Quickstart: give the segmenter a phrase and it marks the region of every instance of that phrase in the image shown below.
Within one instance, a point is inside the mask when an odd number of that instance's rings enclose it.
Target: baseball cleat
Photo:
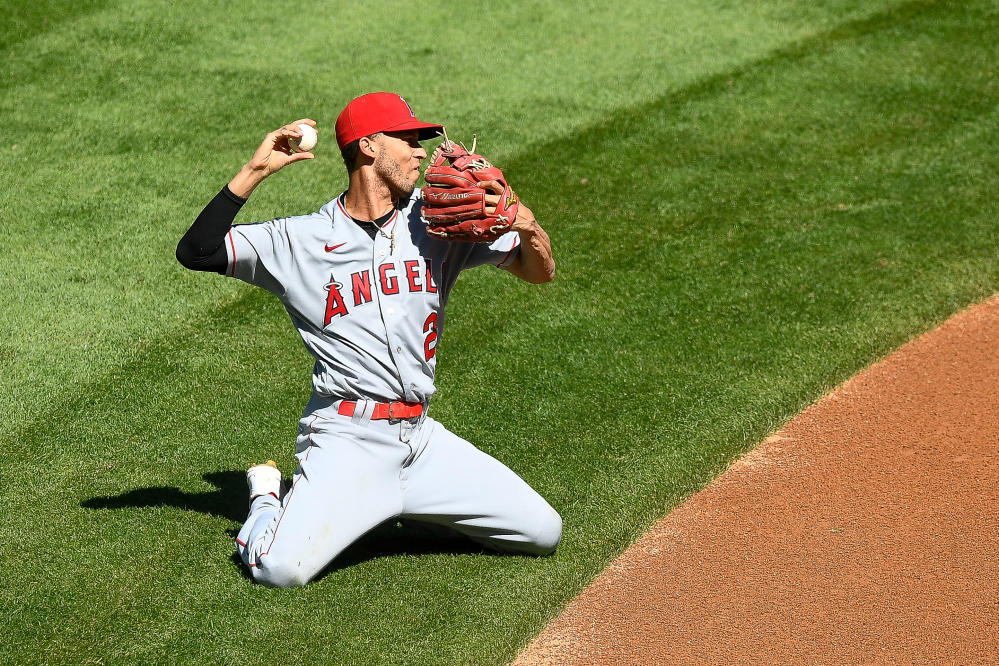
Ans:
[[[251,504],[256,497],[269,494],[280,500],[281,474],[273,460],[269,460],[265,463],[251,466],[246,473],[247,481],[249,488],[249,500]]]

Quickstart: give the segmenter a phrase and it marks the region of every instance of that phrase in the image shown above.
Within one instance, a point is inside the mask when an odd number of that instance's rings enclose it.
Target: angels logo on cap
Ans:
[[[416,117],[415,111],[412,108],[406,100],[400,95],[399,98],[406,106],[409,110],[411,117]]]

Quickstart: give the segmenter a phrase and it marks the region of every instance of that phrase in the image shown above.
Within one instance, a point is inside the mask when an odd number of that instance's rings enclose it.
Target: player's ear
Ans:
[[[359,152],[364,155],[371,158],[375,157],[380,147],[375,139],[379,134],[375,134],[370,136],[360,138],[358,146],[359,148]]]

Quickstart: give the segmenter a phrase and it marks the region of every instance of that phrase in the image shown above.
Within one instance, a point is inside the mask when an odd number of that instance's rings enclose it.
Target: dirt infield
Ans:
[[[520,655],[515,664],[811,663],[999,663],[999,296],[961,313],[854,377],[797,417],[668,516],[613,563]]]

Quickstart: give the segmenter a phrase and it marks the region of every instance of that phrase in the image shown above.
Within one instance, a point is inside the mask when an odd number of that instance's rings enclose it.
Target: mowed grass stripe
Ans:
[[[78,19],[83,15],[99,11],[110,3],[106,0],[83,0],[72,3],[66,3],[59,0],[35,0],[31,2],[10,2],[0,5],[0,52],[7,54],[13,51],[22,43],[63,23]]]
[[[905,17],[740,72],[613,118],[602,127],[524,155],[508,166],[527,201],[544,203],[561,262],[558,282],[535,290],[480,269],[460,282],[442,349],[441,390],[434,413],[523,473],[566,515],[566,542],[554,558],[537,560],[461,554],[400,552],[389,538],[368,543],[370,552],[398,554],[362,560],[295,594],[256,588],[235,574],[224,532],[237,526],[238,468],[244,454],[287,450],[306,387],[301,354],[274,299],[254,292],[162,343],[53,421],[65,434],[49,454],[44,426],[24,433],[41,458],[18,457],[18,476],[38,479],[23,496],[3,491],[17,523],[6,528],[32,558],[0,556],[10,579],[29,583],[2,590],[13,610],[5,652],[24,661],[58,661],[96,644],[107,659],[236,660],[267,654],[276,658],[354,663],[502,663],[635,534],[777,424],[847,374],[963,305],[996,289],[995,184],[975,175],[995,163],[996,84],[986,75],[996,56],[978,48],[994,25],[993,8],[985,4],[928,6]],[[51,547],[52,535],[68,535],[73,547]],[[93,574],[114,568],[123,572],[111,580]],[[206,473],[226,486],[216,497]]]

